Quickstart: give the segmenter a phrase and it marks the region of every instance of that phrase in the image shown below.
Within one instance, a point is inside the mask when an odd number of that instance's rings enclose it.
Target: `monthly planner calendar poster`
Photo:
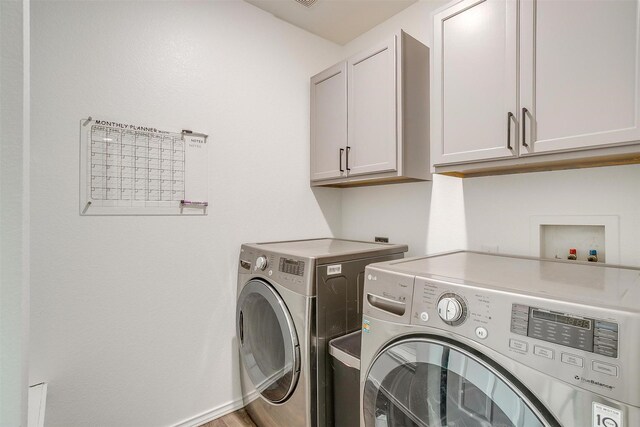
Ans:
[[[80,214],[85,215],[207,215],[208,205],[208,160],[206,135],[187,132],[169,132],[152,127],[100,119],[81,120],[80,203]]]

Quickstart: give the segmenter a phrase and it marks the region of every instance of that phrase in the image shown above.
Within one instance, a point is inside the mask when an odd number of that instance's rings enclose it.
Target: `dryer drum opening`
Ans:
[[[273,403],[282,403],[293,393],[298,379],[299,373],[296,367],[300,366],[298,341],[296,332],[288,310],[281,298],[270,285],[260,280],[251,280],[243,289],[238,300],[237,323],[241,360],[249,377],[255,388],[264,398]]]

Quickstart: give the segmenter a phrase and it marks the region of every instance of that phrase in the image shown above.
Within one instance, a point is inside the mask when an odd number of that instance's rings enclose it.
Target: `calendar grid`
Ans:
[[[91,170],[90,174],[91,200],[112,201],[169,202],[184,200],[185,195],[185,143],[180,135],[133,130],[117,129],[99,125],[92,125],[90,133],[90,141]]]

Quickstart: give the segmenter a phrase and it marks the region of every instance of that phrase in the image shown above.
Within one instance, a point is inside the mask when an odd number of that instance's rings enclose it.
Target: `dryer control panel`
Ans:
[[[263,276],[287,288],[299,293],[310,294],[313,292],[311,281],[306,260],[295,257],[285,255],[266,251],[257,250],[253,248],[242,248],[239,262],[238,271],[241,274],[247,274]]]
[[[279,257],[279,271],[284,273],[291,274],[299,276],[303,276],[304,272],[305,262],[300,260],[292,259],[293,258]]]

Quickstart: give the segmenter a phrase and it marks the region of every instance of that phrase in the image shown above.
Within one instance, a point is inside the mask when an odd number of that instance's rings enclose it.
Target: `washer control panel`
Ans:
[[[616,323],[540,308],[517,304],[512,304],[511,319],[511,332],[517,334],[586,351],[613,358],[618,357],[618,327]]]
[[[634,392],[633,386],[624,381],[624,375],[634,372],[637,368],[624,362],[625,352],[619,348],[620,337],[628,327],[623,321],[638,321],[634,318],[595,307],[587,307],[580,313],[570,310],[576,306],[557,301],[536,299],[527,296],[429,278],[416,277],[412,294],[410,321],[412,325],[423,326],[426,333],[445,333],[472,341],[491,350],[496,351],[528,366],[567,382],[611,398],[622,399]]]
[[[482,326],[483,328],[479,334],[485,337],[490,324],[491,316],[489,309],[490,295],[478,289],[473,292],[454,292],[450,287],[442,286],[438,281],[416,278],[412,299],[412,323],[447,328],[451,327],[458,333],[464,333],[459,329],[470,322],[475,327]]]

